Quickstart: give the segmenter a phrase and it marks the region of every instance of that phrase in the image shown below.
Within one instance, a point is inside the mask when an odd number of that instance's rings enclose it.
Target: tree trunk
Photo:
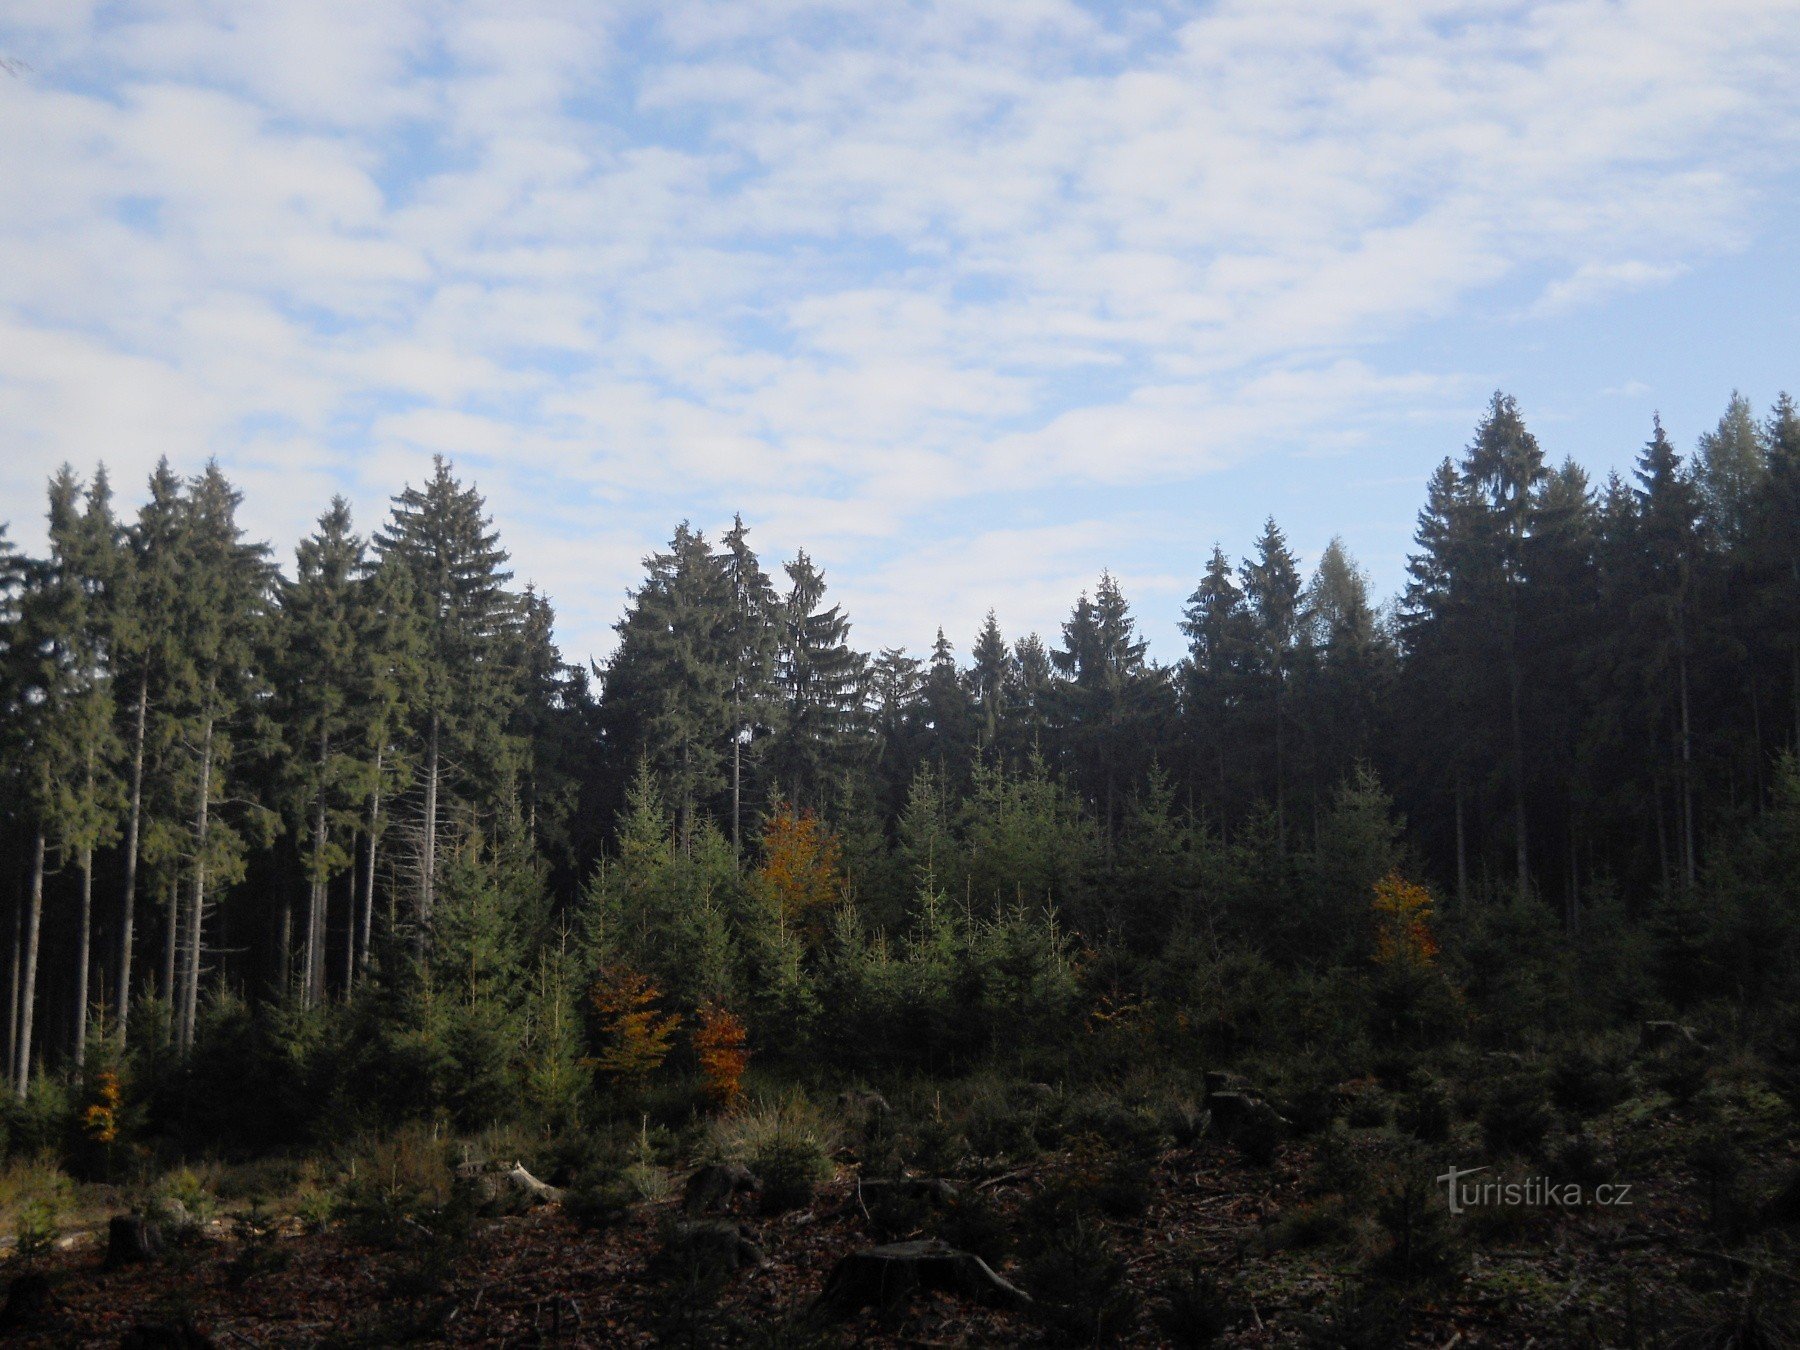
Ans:
[[[422,955],[425,939],[425,929],[431,917],[434,902],[437,820],[440,768],[439,757],[440,717],[435,711],[431,717],[427,744],[426,787],[423,853],[421,860],[421,888],[419,906],[419,931],[415,939],[415,945]]]
[[[369,963],[375,893],[376,862],[380,830],[382,749],[378,747],[375,765],[374,784],[369,815],[368,839],[363,908],[361,917],[357,963],[358,971],[366,971]]]
[[[1468,877],[1466,811],[1464,786],[1459,776],[1454,791],[1457,888],[1458,906],[1466,906],[1468,899]]]
[[[196,847],[192,891],[187,924],[187,945],[183,986],[179,1046],[185,1052],[192,1048],[196,1028],[207,879],[207,852],[210,836],[210,804],[214,722],[210,713],[206,718],[202,744],[201,769],[195,831]]]
[[[117,1011],[121,1040],[126,1036],[130,1011],[135,908],[147,708],[148,670],[140,674],[138,695],[135,708],[129,795],[124,850],[124,876],[122,892],[117,997]]]
[[[12,909],[12,933],[7,984],[8,996],[8,1014],[6,1063],[9,1079],[17,1060],[22,941],[25,901],[15,879]]]
[[[1274,707],[1276,802],[1276,814],[1278,854],[1285,859],[1287,852],[1287,842],[1285,804],[1285,759],[1282,673],[1278,665],[1275,675],[1275,690]]]
[[[1529,896],[1529,870],[1522,716],[1522,675],[1515,645],[1509,633],[1509,702],[1513,775],[1513,790],[1516,845],[1517,890],[1520,900]]]
[[[35,834],[30,890],[25,920],[22,981],[20,989],[18,1046],[14,1068],[16,1096],[22,1100],[27,1096],[31,1061],[37,964],[41,923],[46,844],[44,828],[40,821]]]
[[[278,928],[277,983],[283,999],[292,993],[292,952],[293,900],[290,886],[284,884],[281,888],[281,906]]]
[[[1653,800],[1656,822],[1659,862],[1661,870],[1662,886],[1665,895],[1673,891],[1673,869],[1671,863],[1667,824],[1664,813],[1660,784],[1655,791]]]
[[[1692,739],[1687,655],[1684,644],[1679,653],[1679,687],[1681,730],[1681,774],[1683,825],[1683,850],[1686,885],[1691,892],[1695,887],[1697,874],[1695,819],[1692,762]]]
[[[92,847],[83,847],[79,860],[80,880],[77,950],[78,961],[74,1003],[75,1024],[74,1031],[74,1066],[79,1073],[85,1063],[86,1038],[88,1018],[89,971],[92,942]]]
[[[329,751],[329,737],[321,733],[319,763],[320,785],[315,794],[311,860],[309,870],[309,896],[303,982],[302,1006],[310,1008],[322,1001],[325,987],[325,946],[328,887],[324,867],[328,836],[323,779]]]
[[[732,813],[731,838],[734,859],[734,863],[741,862],[741,763],[742,741],[742,715],[740,701],[734,693],[732,740],[733,744],[731,789]]]
[[[178,900],[178,881],[171,875],[165,883],[164,904],[165,914],[161,996],[165,1002],[164,1017],[164,1037],[173,1037],[176,999],[175,983],[179,909]]]
[[[352,842],[352,865],[345,877],[346,900],[344,937],[343,994],[346,1002],[354,986],[356,966],[358,925],[358,878],[356,874],[353,837]]]

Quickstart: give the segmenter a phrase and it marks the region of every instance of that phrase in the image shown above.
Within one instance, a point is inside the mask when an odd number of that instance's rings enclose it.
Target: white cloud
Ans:
[[[331,482],[355,494],[366,525],[427,450],[453,451],[479,470],[514,538],[564,606],[563,635],[578,652],[604,643],[636,558],[680,518],[745,509],[773,548],[824,542],[872,641],[922,641],[926,607],[968,616],[975,592],[1015,604],[1015,626],[1048,626],[1067,603],[1070,580],[1150,525],[1059,505],[1040,533],[974,505],[1023,492],[1095,492],[1186,482],[1280,447],[1346,454],[1381,420],[1436,405],[1455,381],[1368,354],[1423,320],[1492,309],[1491,291],[1549,276],[1531,311],[1539,316],[1667,282],[1758,230],[1800,129],[1796,0],[1227,0],[1105,17],[1061,0],[1031,3],[828,4],[825,0],[16,4],[0,19],[0,48],[33,68],[0,84],[0,515],[35,515],[36,484],[60,460],[105,457],[133,482],[159,452],[194,467],[204,453],[256,482],[251,504],[274,531],[313,516]],[[254,507],[279,465],[290,467],[282,506]],[[975,570],[953,588],[937,557]]]

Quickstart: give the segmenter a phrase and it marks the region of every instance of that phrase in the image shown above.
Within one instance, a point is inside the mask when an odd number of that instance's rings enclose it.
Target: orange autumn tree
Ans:
[[[620,967],[603,975],[590,991],[590,1001],[596,1010],[607,1042],[600,1055],[589,1061],[617,1083],[629,1086],[641,1085],[661,1066],[669,1053],[671,1042],[682,1021],[679,1014],[660,1012],[661,991],[644,975]]]
[[[709,1101],[720,1107],[730,1107],[742,1093],[741,1081],[750,1057],[747,1047],[747,1030],[741,1019],[720,1005],[708,1002],[700,1008],[693,1040],[702,1080],[702,1090]]]
[[[820,926],[821,916],[839,900],[845,883],[841,865],[841,845],[836,835],[809,810],[796,812],[790,804],[780,801],[764,827],[764,860],[756,875],[762,891],[772,901],[783,922],[810,929]]]
[[[1400,967],[1421,970],[1431,967],[1439,950],[1431,925],[1433,902],[1429,892],[1422,886],[1404,879],[1396,872],[1390,872],[1375,884],[1373,906],[1377,921],[1375,962],[1385,969]]]
[[[82,1112],[82,1127],[85,1134],[97,1144],[108,1146],[116,1142],[119,1135],[119,1119],[122,1102],[122,1093],[118,1076],[113,1070],[103,1070],[94,1076],[89,1101]]]

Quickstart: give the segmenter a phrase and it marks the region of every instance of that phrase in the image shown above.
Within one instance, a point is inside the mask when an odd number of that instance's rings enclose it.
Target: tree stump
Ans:
[[[749,1228],[725,1221],[679,1222],[669,1229],[661,1249],[651,1263],[652,1274],[665,1277],[691,1275],[705,1277],[721,1277],[748,1266],[761,1266],[764,1259],[761,1249],[752,1239]]]
[[[1701,1044],[1692,1028],[1672,1021],[1647,1021],[1641,1026],[1639,1050],[1645,1052],[1655,1051],[1674,1046],[1685,1048],[1690,1047],[1698,1048]]]
[[[700,1168],[689,1178],[684,1194],[684,1209],[690,1216],[725,1209],[731,1196],[739,1192],[753,1192],[761,1189],[761,1182],[745,1167],[735,1164],[711,1164]]]
[[[900,1177],[896,1178],[868,1178],[858,1181],[858,1189],[866,1202],[897,1199],[920,1200],[938,1207],[948,1208],[955,1205],[959,1197],[959,1190],[953,1182],[939,1178]]]
[[[115,1270],[128,1265],[152,1261],[162,1254],[165,1245],[161,1228],[142,1215],[121,1215],[109,1219],[105,1270]]]
[[[958,1294],[993,1306],[1016,1308],[1031,1303],[1029,1296],[993,1271],[982,1259],[933,1238],[887,1244],[847,1255],[836,1263],[819,1298],[820,1307],[844,1316],[866,1306],[892,1307],[920,1292],[943,1291]]]

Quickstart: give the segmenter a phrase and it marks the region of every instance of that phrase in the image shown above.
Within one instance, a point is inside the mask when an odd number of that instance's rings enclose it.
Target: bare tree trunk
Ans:
[[[329,758],[329,734],[321,728],[316,768],[320,778],[315,792],[308,897],[307,926],[302,975],[302,1007],[311,1008],[322,1000],[325,983],[324,963],[325,909],[327,901],[327,884],[323,873],[325,854],[328,841],[324,786],[324,778]]]
[[[291,888],[284,884],[281,889],[281,905],[278,929],[277,980],[283,999],[292,992],[292,949],[293,903]]]
[[[741,863],[741,786],[742,712],[737,698],[734,694],[733,721],[732,782],[731,790],[732,802],[732,819],[731,838],[734,860]]]
[[[179,1045],[184,1052],[192,1049],[197,1021],[198,989],[200,979],[207,876],[207,851],[210,835],[210,800],[214,723],[210,713],[206,719],[203,737],[199,794],[196,822],[196,852],[191,899],[187,927],[187,945],[182,997]]]
[[[164,1017],[164,1033],[167,1038],[173,1036],[176,999],[175,985],[179,911],[178,898],[179,886],[174,876],[170,876],[165,883],[164,907],[165,911],[164,940],[162,967],[162,997],[165,1002]]]
[[[346,902],[344,938],[343,993],[346,1002],[354,988],[356,968],[358,925],[358,879],[354,865],[354,839],[352,865],[345,877]]]
[[[437,818],[440,774],[439,753],[440,717],[435,711],[431,718],[427,746],[425,813],[419,908],[419,931],[414,942],[422,954],[425,938],[425,928],[431,917],[434,902]]]
[[[1679,685],[1681,732],[1681,775],[1683,822],[1683,849],[1686,885],[1691,892],[1695,888],[1697,873],[1695,819],[1692,762],[1692,742],[1688,664],[1684,643],[1679,656]]]
[[[124,878],[122,892],[117,996],[119,1027],[122,1041],[127,1033],[132,990],[132,969],[135,908],[147,708],[148,670],[140,674],[138,695],[135,706],[129,796],[124,847]]]
[[[84,847],[79,858],[80,884],[77,949],[78,962],[74,1003],[75,1024],[74,1031],[74,1064],[78,1072],[84,1067],[88,1018],[89,973],[92,943],[92,848]]]
[[[22,940],[25,901],[15,879],[12,908],[12,933],[7,983],[8,997],[8,1014],[6,1063],[9,1080],[17,1060]]]
[[[1285,858],[1287,853],[1287,841],[1285,803],[1285,758],[1282,672],[1278,665],[1275,676],[1276,681],[1274,705],[1275,721],[1276,815],[1278,851],[1280,856]]]
[[[1666,895],[1673,890],[1674,875],[1671,862],[1667,824],[1664,813],[1660,785],[1655,790],[1653,801],[1656,819],[1659,862],[1661,870],[1663,891]]]
[[[1454,798],[1455,816],[1457,886],[1457,897],[1459,906],[1466,906],[1468,899],[1468,868],[1465,793],[1460,776],[1456,784]]]
[[[21,1101],[27,1096],[31,1062],[36,979],[41,922],[46,845],[44,827],[40,821],[35,834],[30,890],[25,922],[22,981],[20,990],[18,1047],[14,1068],[16,1094]]]
[[[382,749],[377,749],[374,784],[369,815],[367,859],[357,961],[359,971],[366,971],[369,963],[375,893],[376,862],[380,830]]]
[[[1530,883],[1522,719],[1522,674],[1514,643],[1509,639],[1509,694],[1511,741],[1513,768],[1513,788],[1516,846],[1517,889],[1520,900],[1528,896]]]

